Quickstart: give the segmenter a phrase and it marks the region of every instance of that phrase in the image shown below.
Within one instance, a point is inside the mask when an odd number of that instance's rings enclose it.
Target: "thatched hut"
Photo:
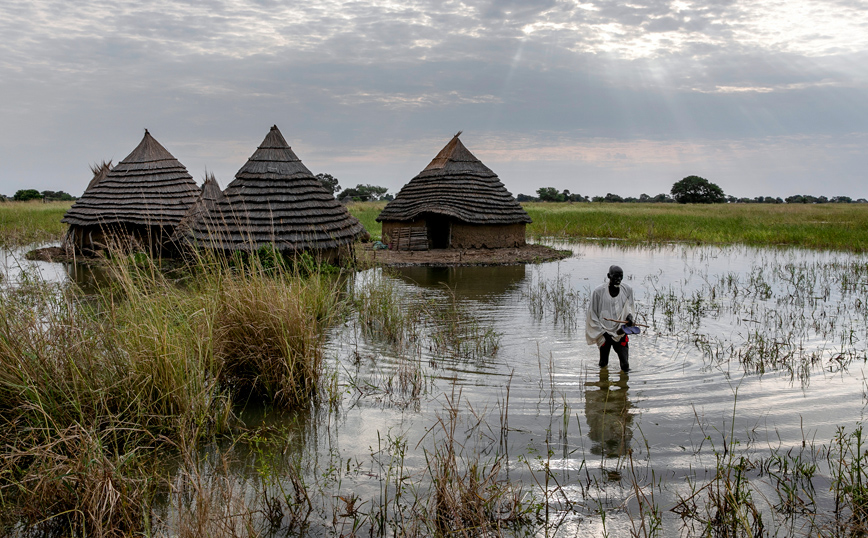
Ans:
[[[109,162],[103,161],[99,164],[94,164],[90,166],[91,171],[93,175],[84,192],[86,193],[90,190],[97,184],[104,179],[112,167],[112,160],[107,161]],[[65,234],[60,247],[68,254],[71,254],[75,247],[73,240],[75,236],[75,226],[70,226]]]
[[[94,178],[85,192],[66,213],[61,221],[70,225],[68,235],[70,243],[79,251],[104,249],[114,240],[121,246],[137,245],[156,253],[162,253],[168,245],[175,228],[199,195],[199,188],[184,166],[150,135],[146,129],[142,142],[124,159],[105,173],[101,179]]]
[[[368,234],[361,223],[349,213],[304,165],[294,153],[275,125],[223,193],[225,198],[215,204],[217,213],[211,216],[211,225],[201,219],[191,227],[191,236],[200,244],[224,251],[254,251],[264,246],[270,246],[286,254],[308,252],[321,259],[335,260],[351,253],[351,246],[356,240],[367,239]]]
[[[206,174],[199,196],[196,201],[189,209],[176,228],[173,240],[180,243],[191,238],[191,230],[195,225],[205,229],[214,229],[218,223],[212,220],[217,214],[217,204],[225,198],[213,173]]]
[[[402,188],[393,201],[389,202],[376,220],[382,223],[383,239],[394,248],[398,237],[410,237],[408,244],[413,249],[413,236],[427,237],[427,248],[492,248],[524,246],[526,225],[532,220],[495,174],[470,152],[459,139],[460,131],[437,155],[426,168]]]

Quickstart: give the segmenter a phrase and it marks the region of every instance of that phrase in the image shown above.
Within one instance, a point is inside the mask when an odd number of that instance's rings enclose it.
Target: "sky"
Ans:
[[[91,178],[90,165],[103,160],[121,161],[139,144],[145,128],[202,182],[207,169],[225,188],[275,123],[312,173],[331,173],[345,188],[365,183],[388,187],[392,194],[422,170],[458,130],[465,145],[499,176],[510,192],[532,194],[544,186],[586,195],[668,193],[673,183],[688,175],[700,175],[737,197],[812,195],[868,197],[868,0],[639,0],[349,1],[205,0],[189,1],[3,0],[0,11],[0,193],[10,195],[19,189],[62,190],[79,196]]]

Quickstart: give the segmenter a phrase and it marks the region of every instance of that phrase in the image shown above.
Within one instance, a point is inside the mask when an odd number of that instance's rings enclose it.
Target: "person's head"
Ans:
[[[609,285],[615,287],[619,287],[624,275],[623,271],[620,267],[616,265],[611,265],[607,277],[609,280]]]

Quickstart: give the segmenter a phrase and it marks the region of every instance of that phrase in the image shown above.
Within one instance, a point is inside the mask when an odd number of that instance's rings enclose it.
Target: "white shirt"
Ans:
[[[590,298],[586,318],[586,339],[588,344],[602,346],[605,342],[604,333],[609,333],[615,341],[619,341],[625,335],[616,333],[621,324],[616,322],[607,321],[603,318],[625,320],[628,314],[634,314],[633,291],[628,285],[621,283],[619,294],[615,297],[611,296],[608,289],[608,284],[602,284],[593,291]]]

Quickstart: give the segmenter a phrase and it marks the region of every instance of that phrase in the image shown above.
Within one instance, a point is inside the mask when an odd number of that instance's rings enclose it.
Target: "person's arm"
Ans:
[[[634,326],[634,314],[635,314],[633,293],[632,288],[629,288],[629,292],[625,306],[625,310],[626,314],[623,319],[628,323],[624,324],[627,326]]]
[[[624,303],[620,310],[620,315],[619,319],[626,321],[622,326],[634,326],[634,319],[633,317],[635,313],[632,288],[626,286],[622,286],[622,293],[624,293],[625,302]],[[620,325],[616,334],[625,334]]]

